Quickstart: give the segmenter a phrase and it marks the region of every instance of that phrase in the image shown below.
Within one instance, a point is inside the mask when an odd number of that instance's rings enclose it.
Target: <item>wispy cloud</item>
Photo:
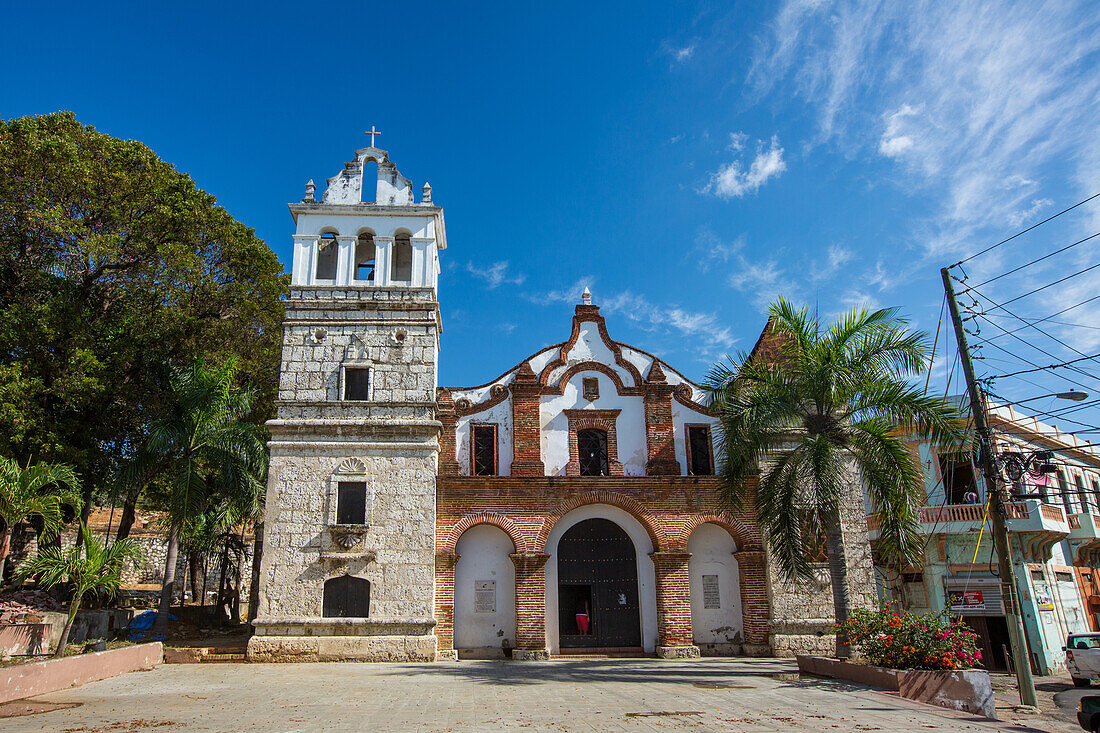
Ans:
[[[940,259],[970,249],[991,230],[1017,226],[1031,216],[1054,166],[1070,165],[1052,173],[1075,181],[1081,194],[1100,191],[1100,74],[1094,73],[1100,58],[1100,16],[1090,2],[1017,0],[991,5],[984,0],[963,0],[952,4],[950,13],[934,0],[888,3],[875,0],[787,0],[779,9],[755,50],[748,77],[749,86],[762,99],[787,94],[808,104],[817,121],[817,141],[835,144],[854,157],[869,152],[893,161],[906,173],[906,181],[936,198],[936,209],[922,238],[927,254]]]
[[[664,41],[661,45],[661,51],[670,57],[675,64],[683,64],[689,61],[693,56],[696,50],[696,42],[691,42],[683,45],[675,44],[669,41]]]
[[[855,253],[850,249],[839,244],[834,244],[827,247],[825,262],[821,263],[815,261],[810,265],[809,276],[811,280],[819,281],[831,278],[839,273],[841,269],[855,259]]]
[[[467,272],[473,276],[483,281],[490,290],[495,289],[503,284],[521,285],[526,281],[526,275],[522,273],[510,273],[509,261],[498,261],[487,267],[483,266],[478,266],[471,262],[466,265]]]
[[[746,170],[743,160],[734,160],[726,164],[711,176],[711,180],[704,190],[721,198],[739,198],[755,193],[770,179],[777,176],[786,170],[786,164],[783,158],[784,149],[780,147],[778,137],[773,135],[769,146],[763,141],[757,141],[755,156]],[[740,154],[748,138],[743,133],[735,133],[730,136],[729,150]]]

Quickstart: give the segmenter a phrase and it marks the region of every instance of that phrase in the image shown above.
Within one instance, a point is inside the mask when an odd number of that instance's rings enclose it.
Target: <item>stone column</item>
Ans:
[[[434,632],[437,642],[436,660],[441,661],[456,661],[458,657],[454,645],[454,595],[455,567],[460,557],[457,553],[440,552],[435,555],[435,585],[434,614],[436,621]]]
[[[743,652],[748,656],[766,656],[771,654],[771,648],[768,627],[771,611],[767,593],[764,552],[758,548],[733,552],[733,556],[738,562],[743,634],[744,639]]]
[[[672,401],[673,387],[667,383],[666,377],[658,361],[655,359],[644,384],[644,412],[648,457],[646,468],[646,475],[681,475],[681,470],[675,455],[672,410]]]
[[[523,362],[511,386],[513,418],[513,458],[511,469],[511,476],[544,476],[545,470],[541,455],[540,385],[529,363]]]
[[[354,235],[337,235],[337,264],[335,284],[339,286],[347,286],[355,280],[355,251],[358,241],[358,237]]]
[[[373,239],[375,244],[375,271],[374,286],[389,286],[391,283],[391,268],[392,254],[394,243],[394,237],[390,236],[381,236],[375,235]]]
[[[438,461],[438,476],[460,476],[460,465],[457,461],[456,455],[457,427],[457,416],[453,399],[449,389],[445,388],[437,388],[437,418],[442,425],[439,441],[440,449]]]
[[[689,562],[692,553],[682,552],[654,552],[650,554],[655,566],[658,639],[656,650],[658,657],[666,659],[694,658],[700,656],[700,649],[694,645],[691,612]]]
[[[515,578],[516,646],[512,654],[513,660],[522,661],[548,660],[550,655],[546,642],[545,617],[546,611],[545,588],[545,564],[550,556],[542,553],[518,553],[509,555],[516,568]]]

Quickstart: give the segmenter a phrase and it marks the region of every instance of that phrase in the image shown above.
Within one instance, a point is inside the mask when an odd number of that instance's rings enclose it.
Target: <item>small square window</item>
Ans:
[[[598,399],[599,395],[599,380],[595,377],[587,377],[583,379],[583,395],[584,399],[591,401]]]
[[[365,482],[339,482],[337,496],[337,525],[359,525],[366,524],[366,487]]]
[[[365,401],[369,399],[369,387],[370,369],[365,367],[344,367],[344,400],[361,401]]]

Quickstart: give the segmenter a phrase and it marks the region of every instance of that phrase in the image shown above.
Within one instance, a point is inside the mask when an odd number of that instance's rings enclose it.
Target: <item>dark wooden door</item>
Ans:
[[[559,621],[559,642],[561,647],[636,647],[641,645],[640,630],[640,613],[636,553],[633,543],[623,529],[609,519],[590,519],[579,523],[568,530],[558,543]],[[586,603],[590,620],[588,632],[584,634],[575,616],[584,610]]]

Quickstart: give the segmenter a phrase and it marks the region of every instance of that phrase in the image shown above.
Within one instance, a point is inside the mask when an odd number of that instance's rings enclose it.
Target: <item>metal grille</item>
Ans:
[[[690,427],[688,431],[691,457],[691,475],[713,475],[713,465],[711,448],[710,431],[705,427]]]
[[[473,443],[474,475],[480,476],[495,475],[495,445],[496,430],[491,426],[473,426]]]
[[[370,582],[364,579],[346,575],[327,580],[324,585],[323,592],[322,617],[369,617]]]
[[[580,470],[581,476],[608,476],[607,433],[597,429],[584,429],[579,431],[577,435]]]

